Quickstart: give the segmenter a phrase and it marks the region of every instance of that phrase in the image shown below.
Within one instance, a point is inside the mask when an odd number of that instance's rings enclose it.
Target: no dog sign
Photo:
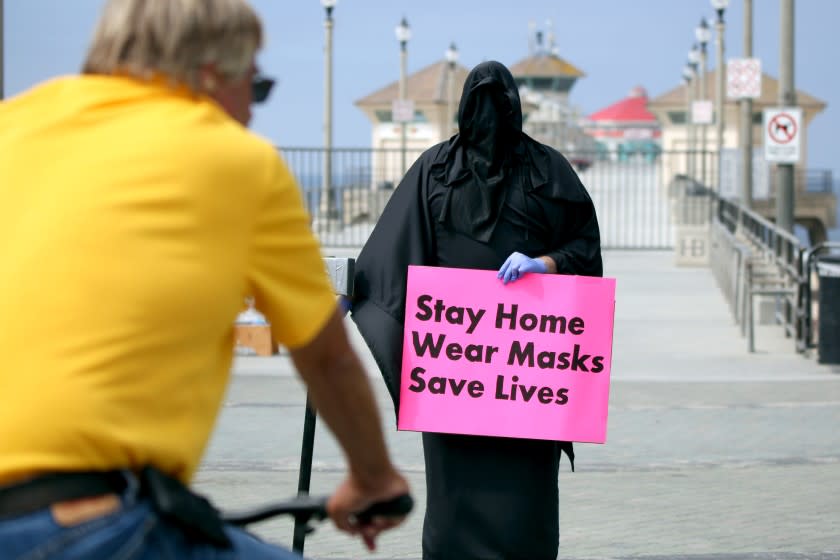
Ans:
[[[802,125],[802,110],[798,108],[768,108],[763,111],[765,158],[767,162],[786,163],[797,163],[800,158],[800,141]]]

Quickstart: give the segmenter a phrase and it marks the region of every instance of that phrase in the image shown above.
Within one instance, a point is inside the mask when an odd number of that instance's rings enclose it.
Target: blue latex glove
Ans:
[[[345,295],[341,295],[338,299],[338,303],[343,315],[346,315],[352,308],[352,303],[350,299]]]
[[[504,284],[517,280],[525,274],[530,272],[539,273],[547,273],[547,264],[541,259],[535,259],[518,252],[513,252],[506,260],[498,272],[497,277],[503,280]]]

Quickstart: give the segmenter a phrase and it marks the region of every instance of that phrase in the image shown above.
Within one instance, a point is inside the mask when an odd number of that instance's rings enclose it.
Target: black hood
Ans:
[[[471,71],[465,81],[458,114],[459,132],[442,146],[431,169],[432,177],[449,188],[438,221],[449,224],[458,231],[484,242],[488,242],[500,218],[509,188],[518,188],[528,193],[540,188],[542,196],[577,201],[589,199],[574,171],[562,155],[532,139],[522,131],[523,119],[518,88],[510,71],[498,61],[480,63]]]
[[[494,61],[480,63],[467,76],[460,101],[458,118],[459,132],[465,145],[482,152],[492,150],[494,146],[509,147],[519,143],[519,137],[522,130],[522,110],[517,86],[511,73],[504,65]]]

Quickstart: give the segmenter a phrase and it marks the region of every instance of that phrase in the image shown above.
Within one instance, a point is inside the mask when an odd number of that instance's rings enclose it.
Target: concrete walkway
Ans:
[[[793,352],[793,341],[783,337],[779,326],[760,327],[756,334],[757,354],[749,354],[708,269],[676,269],[668,252],[610,252],[605,255],[605,273],[618,281],[608,441],[605,445],[577,445],[576,474],[563,469],[559,482],[561,497],[561,559],[812,560],[840,558],[840,368],[825,366]],[[222,508],[235,509],[295,495],[305,393],[285,357],[238,359],[224,413],[196,482]],[[423,461],[419,435],[394,431],[392,407],[369,354],[354,330],[354,341],[372,372],[393,455],[412,483],[419,507],[403,527],[382,537],[378,553],[369,556],[361,545],[324,524],[307,539],[306,556],[319,559],[380,558],[419,559],[424,493]],[[312,494],[327,494],[341,478],[344,468],[341,454],[326,430],[318,429]],[[260,525],[256,531],[270,541],[291,545],[291,521],[278,521]]]

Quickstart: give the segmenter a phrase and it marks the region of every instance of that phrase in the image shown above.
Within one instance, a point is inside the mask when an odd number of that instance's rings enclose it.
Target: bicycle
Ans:
[[[269,504],[255,509],[238,513],[229,513],[222,516],[223,521],[240,528],[267,520],[277,516],[289,515],[295,518],[296,533],[302,528],[303,534],[310,534],[316,529],[309,523],[314,520],[320,522],[328,518],[327,506],[328,496],[319,496],[299,495],[290,500]],[[355,515],[355,519],[359,524],[364,525],[371,522],[374,517],[398,517],[406,515],[413,509],[414,499],[408,494],[404,494],[387,501],[375,503],[365,510]],[[302,555],[303,551],[303,540],[294,544],[293,551]]]

